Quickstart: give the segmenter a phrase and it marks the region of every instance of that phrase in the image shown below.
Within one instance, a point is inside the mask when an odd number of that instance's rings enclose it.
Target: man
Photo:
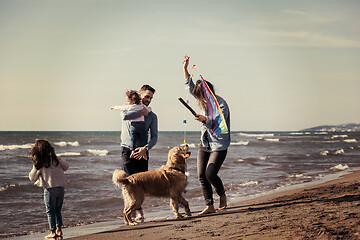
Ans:
[[[157,115],[153,111],[149,112],[144,108],[139,111],[122,111],[122,116],[121,145],[121,157],[123,166],[123,170],[128,174],[131,175],[139,172],[148,171],[149,151],[157,143],[158,135],[158,124]],[[130,121],[126,121],[140,117],[141,116],[145,116],[145,125],[147,132],[146,138],[148,141],[148,133],[150,129],[150,139],[145,146],[137,147],[134,154],[131,154],[132,150],[130,149],[131,143]],[[140,90],[139,93],[142,102],[145,106],[149,106],[153,98],[154,92],[155,94],[155,89],[148,85],[143,85]],[[144,219],[142,209],[137,210],[137,215],[136,220],[141,221]],[[146,161],[146,157],[143,156],[148,156]]]

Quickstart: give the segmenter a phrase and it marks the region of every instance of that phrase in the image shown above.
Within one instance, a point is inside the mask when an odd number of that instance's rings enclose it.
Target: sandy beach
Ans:
[[[315,186],[281,192],[251,200],[244,201],[231,205],[224,211],[202,216],[179,219],[156,220],[143,223],[136,226],[122,226],[116,229],[78,237],[68,238],[73,240],[118,239],[242,239],[360,239],[360,170],[336,179]]]

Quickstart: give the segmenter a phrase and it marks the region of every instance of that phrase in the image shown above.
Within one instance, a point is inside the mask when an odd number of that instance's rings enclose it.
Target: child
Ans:
[[[61,229],[63,225],[61,211],[64,198],[64,186],[68,184],[64,172],[69,168],[69,164],[65,161],[58,159],[53,148],[47,140],[37,140],[34,147],[30,151],[30,156],[33,162],[33,167],[29,175],[29,179],[32,181],[36,181],[35,184],[40,187],[44,187],[44,200],[46,208],[46,211],[51,232],[45,238],[49,239],[57,237],[62,237],[62,231]]]
[[[144,116],[140,116],[140,117],[130,120],[130,128],[131,144],[130,148],[132,151],[131,157],[134,153],[134,150],[138,147],[142,147],[146,145],[147,141],[147,134],[146,127],[144,121],[145,120]],[[121,106],[114,106],[110,108],[113,110],[129,111],[136,110],[142,110],[144,107],[149,113],[151,110],[151,108],[146,106],[145,105],[141,103],[141,100],[139,94],[134,90],[130,90],[126,92],[125,97],[127,105]],[[143,157],[147,160],[147,156]]]

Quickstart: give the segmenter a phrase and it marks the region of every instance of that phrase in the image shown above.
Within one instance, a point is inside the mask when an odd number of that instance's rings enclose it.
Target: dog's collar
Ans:
[[[178,168],[171,168],[175,170],[176,170],[185,174],[185,171],[182,170]]]

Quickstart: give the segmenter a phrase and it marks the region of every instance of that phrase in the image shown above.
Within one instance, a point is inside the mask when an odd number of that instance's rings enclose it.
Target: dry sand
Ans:
[[[74,240],[91,240],[98,239],[105,240],[130,239],[139,240],[169,239],[177,240],[184,239],[360,239],[360,170],[343,177],[315,186],[278,193],[252,200],[245,201],[229,206],[225,211],[203,216],[186,218],[178,220],[173,219],[167,220],[157,220],[143,223],[136,226],[122,226],[114,230],[78,237],[70,238]]]

